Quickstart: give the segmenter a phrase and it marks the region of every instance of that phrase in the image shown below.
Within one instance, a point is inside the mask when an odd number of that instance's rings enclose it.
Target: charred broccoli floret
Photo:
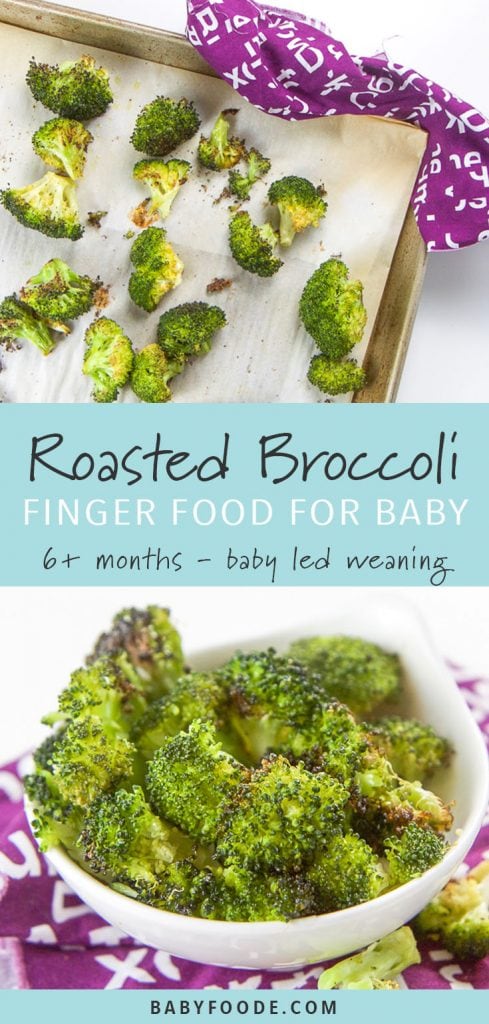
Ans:
[[[25,339],[33,343],[44,355],[48,355],[56,346],[45,320],[37,316],[25,305],[17,300],[14,294],[3,300],[0,306],[0,344],[8,348],[15,344],[17,340]]]
[[[86,808],[103,792],[114,790],[117,786],[134,782],[137,769],[137,749],[124,736],[115,733],[114,729],[99,719],[86,715],[70,721],[60,734],[59,741],[55,744],[52,755],[52,773],[62,800],[76,807]]]
[[[318,989],[363,989],[368,990],[379,989],[400,988],[395,982],[395,977],[410,966],[419,963],[421,959],[413,933],[410,928],[405,926],[379,940],[353,956],[338,962],[320,975],[318,982]]]
[[[317,904],[321,913],[327,913],[358,904],[377,897],[389,885],[386,874],[378,857],[367,843],[352,831],[347,831],[346,834],[334,836],[325,846],[317,851],[314,862],[308,870],[307,877],[313,884],[317,892]]]
[[[305,879],[292,873],[255,871],[238,864],[230,863],[216,872],[200,872],[193,887],[194,911],[204,918],[234,921],[249,921],[288,920],[309,915],[316,912],[314,887]]]
[[[82,237],[83,229],[79,221],[79,214],[74,183],[70,178],[49,171],[40,179],[29,185],[17,189],[7,188],[0,193],[0,200],[5,208],[25,227],[35,230],[50,237],[76,239]]]
[[[308,370],[308,379],[311,384],[326,394],[333,396],[359,390],[364,386],[366,379],[365,371],[352,360],[347,360],[343,362],[337,362],[321,354],[313,357]]]
[[[278,243],[278,236],[269,223],[259,226],[255,225],[246,211],[240,211],[232,217],[229,228],[229,240],[231,252],[235,260],[243,269],[262,277],[270,277],[279,270],[283,263],[274,253],[276,247]]]
[[[359,280],[348,281],[348,267],[338,258],[332,258],[320,265],[306,283],[299,304],[299,314],[306,330],[314,340],[323,354],[332,360],[339,360],[361,341],[366,323],[367,316],[363,301],[363,286]]]
[[[63,260],[55,258],[47,262],[37,274],[31,277],[21,291],[21,299],[39,316],[43,317],[56,329],[66,330],[66,321],[78,318],[90,310],[93,305],[96,292],[101,282],[93,280],[86,275],[81,276],[71,269]]]
[[[147,312],[154,312],[163,297],[181,283],[184,265],[166,238],[166,232],[163,228],[148,227],[138,236],[131,247],[130,258],[135,269],[129,280],[129,294],[134,303]]]
[[[247,770],[223,750],[217,740],[214,728],[209,722],[196,719],[190,726],[187,732],[181,732],[161,746],[147,766],[146,785],[150,801],[156,812],[195,838],[204,842],[214,841],[223,812]]]
[[[304,665],[307,670],[315,674],[325,695],[344,702],[356,714],[368,714],[384,701],[395,699],[400,692],[400,666],[398,657],[383,650],[377,645],[358,638],[340,635],[336,636],[314,637],[294,642],[289,649],[289,656]]]
[[[176,682],[184,671],[184,660],[180,636],[171,620],[169,610],[155,605],[150,605],[143,609],[131,608],[124,609],[114,616],[110,630],[101,634],[88,661],[93,661],[105,656],[112,658],[125,654],[138,675],[147,701],[151,702],[174,688]]]
[[[183,363],[176,361],[172,363],[168,360],[165,354],[157,343],[151,343],[136,353],[131,377],[131,387],[137,397],[143,402],[158,403],[166,402],[172,400],[172,395],[169,383],[183,368]]]
[[[157,337],[159,344],[170,361],[185,361],[195,356],[205,355],[210,350],[215,333],[226,325],[226,316],[220,307],[201,302],[194,301],[185,303],[164,312],[159,320]]]
[[[280,244],[285,247],[289,247],[292,243],[296,234],[310,227],[317,227],[327,211],[327,204],[324,198],[324,190],[315,186],[307,179],[296,176],[287,176],[272,183],[268,192],[268,197],[271,204],[277,206],[280,216]]]
[[[24,777],[24,787],[33,811],[32,828],[39,844],[40,849],[44,852],[61,844],[69,851],[71,856],[76,856],[76,846],[82,819],[82,813],[79,808],[74,808],[69,802],[62,798],[51,771],[40,769]]]
[[[397,773],[409,781],[426,780],[436,771],[448,763],[452,752],[449,742],[437,734],[433,728],[414,719],[403,719],[398,716],[390,716],[366,725],[370,740],[376,748],[380,750],[390,762]]]
[[[143,107],[137,118],[135,127],[131,137],[131,141],[135,149],[153,156],[164,156],[168,154],[181,143],[191,138],[197,131],[200,125],[200,119],[193,103],[185,99],[177,100],[160,96]]]
[[[440,943],[456,957],[463,961],[473,961],[482,959],[489,954],[489,861],[483,861],[469,872],[466,876],[458,881],[450,881],[444,888],[415,919],[413,925],[418,937]]]
[[[148,227],[159,219],[164,220],[170,212],[173,203],[181,187],[187,180],[191,165],[186,161],[172,159],[166,162],[154,159],[145,159],[136,163],[133,170],[133,178],[149,187],[150,197],[144,200],[132,213],[132,219],[138,227]]]
[[[209,137],[201,136],[198,148],[198,157],[200,162],[204,167],[216,171],[226,170],[236,165],[246,153],[243,142],[236,138],[229,135],[230,123],[225,116],[226,111],[219,114]]]
[[[450,831],[453,819],[450,810],[433,792],[423,788],[419,782],[411,782],[402,778],[395,773],[390,763],[375,750],[370,749],[364,754],[362,766],[355,776],[355,783],[359,798],[357,803],[358,825],[363,817],[368,835],[371,828],[380,835],[391,834],[392,830],[400,832],[412,822],[423,828],[430,828],[439,833]]]
[[[87,667],[78,669],[72,674],[69,685],[61,692],[58,701],[58,711],[48,715],[43,719],[44,723],[52,725],[60,721],[64,723],[88,716],[99,719],[104,723],[104,728],[115,735],[128,736],[131,726],[146,710],[149,703],[146,684],[132,664],[126,652],[125,651],[96,659]]]
[[[34,134],[32,138],[33,147],[38,156],[49,166],[75,180],[82,177],[85,165],[88,146],[93,140],[91,133],[77,120],[62,118],[55,118],[43,124]]]
[[[94,321],[86,331],[85,340],[87,348],[83,364],[83,373],[93,378],[94,384],[92,395],[95,402],[110,402],[115,400],[119,390],[128,382],[132,369],[134,356],[131,342],[116,322],[107,318],[101,318]]]
[[[136,724],[130,737],[148,761],[166,740],[187,729],[195,719],[208,720],[214,723],[217,729],[222,723],[227,699],[227,690],[222,680],[216,675],[193,672],[187,674],[178,680],[171,693],[152,703]]]
[[[145,798],[143,791],[138,785],[129,790],[121,789],[114,793],[101,796],[90,806],[84,820],[79,842],[90,870],[102,875],[108,880],[135,886],[142,889],[147,896],[152,893],[157,896],[161,878],[170,864],[189,855],[192,849],[192,841],[153,813]]]
[[[267,158],[262,156],[260,152],[255,148],[251,148],[246,154],[246,174],[241,174],[237,169],[232,169],[229,174],[229,191],[234,195],[242,202],[248,199],[253,185],[257,181],[267,174],[271,166],[271,161]]]
[[[221,830],[216,847],[218,858],[256,868],[297,868],[320,847],[341,830],[348,793],[341,784],[322,773],[311,774],[301,763],[293,765],[283,756],[270,755],[232,794],[222,820]]]
[[[26,80],[34,98],[41,102],[44,106],[63,117],[84,121],[104,113],[113,100],[108,75],[105,69],[97,66],[93,57],[84,55],[75,61],[52,66],[31,60]]]
[[[424,828],[412,822],[404,829],[400,835],[391,835],[384,844],[384,854],[387,861],[390,886],[399,886],[422,874],[441,860],[447,849],[447,845],[443,838],[430,828]]]

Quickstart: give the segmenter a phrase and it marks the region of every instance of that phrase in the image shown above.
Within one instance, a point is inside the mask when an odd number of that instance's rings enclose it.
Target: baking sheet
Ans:
[[[22,228],[6,211],[0,208],[0,267],[2,295],[16,290],[51,257],[59,256],[80,272],[100,277],[110,288],[110,303],[105,314],[119,321],[138,348],[154,340],[159,314],[174,304],[195,299],[218,302],[226,311],[229,326],[217,336],[211,353],[191,365],[173,384],[174,400],[187,402],[226,401],[292,402],[321,401],[324,397],[307,383],[306,374],[311,355],[317,350],[298,321],[297,304],[303,285],[317,265],[331,255],[341,254],[354,276],[364,281],[368,324],[362,344],[353,353],[361,362],[367,347],[425,144],[425,134],[410,126],[363,117],[337,117],[292,124],[270,117],[246,104],[221,80],[89,47],[89,51],[109,70],[116,100],[107,113],[89,124],[95,140],[90,147],[85,174],[77,189],[83,221],[90,210],[108,209],[100,230],[88,226],[81,241],[53,240]],[[182,283],[151,316],[136,308],[127,295],[130,241],[123,237],[132,226],[128,213],[145,197],[145,190],[131,179],[133,163],[141,157],[128,142],[138,110],[158,93],[194,99],[202,118],[202,130],[207,134],[221,108],[239,107],[234,129],[273,160],[267,183],[288,173],[297,173],[327,186],[329,210],[320,228],[297,237],[291,250],[283,250],[284,265],[274,278],[262,280],[240,269],[230,256],[227,242],[228,202],[213,203],[227,182],[227,175],[205,172],[195,162],[196,138],[178,149],[177,156],[193,162],[193,170],[163,226],[186,266]],[[84,53],[88,48],[2,24],[0,28],[0,185],[19,186],[40,177],[45,168],[33,152],[30,139],[35,129],[52,114],[34,101],[23,81],[30,58],[57,63]],[[46,402],[84,402],[90,399],[90,381],[82,375],[83,335],[92,315],[77,320],[72,334],[47,358],[23,341],[21,352],[3,353],[0,392],[3,401]],[[258,222],[267,219],[266,183],[256,183],[246,208]],[[207,297],[206,286],[214,277],[232,277],[233,287],[217,296]],[[120,400],[135,401],[130,389],[125,390]]]

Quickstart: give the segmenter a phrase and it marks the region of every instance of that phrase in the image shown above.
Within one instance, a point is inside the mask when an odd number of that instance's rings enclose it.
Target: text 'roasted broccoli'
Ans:
[[[62,117],[84,121],[103,114],[113,100],[108,75],[104,68],[96,66],[95,61],[92,57],[84,55],[77,60],[52,66],[31,60],[26,80],[33,96],[45,106]]]

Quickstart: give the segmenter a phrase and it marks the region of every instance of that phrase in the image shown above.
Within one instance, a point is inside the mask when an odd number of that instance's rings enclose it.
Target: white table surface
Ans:
[[[464,0],[463,5],[451,0],[412,0],[405,4],[392,4],[391,0],[373,0],[368,5],[356,0],[282,0],[283,6],[323,19],[333,33],[349,47],[351,52],[366,55],[385,48],[390,55],[426,74],[476,106],[489,117],[489,77],[487,73],[487,54],[489,46],[489,7],[486,0]],[[489,400],[489,241],[464,250],[430,255],[424,289],[398,396],[399,402],[484,402]],[[60,5],[73,6],[179,32],[184,32],[186,18],[186,0],[91,0],[56,0]]]
[[[489,675],[489,589],[393,588],[224,588],[16,588],[0,590],[0,637],[2,684],[2,712],[0,716],[0,765],[38,743],[47,732],[38,722],[42,715],[56,707],[58,693],[67,683],[70,673],[80,666],[100,632],[108,628],[112,615],[123,607],[156,603],[170,607],[183,637],[186,652],[233,641],[237,646],[246,639],[306,622],[324,613],[325,619],[351,607],[352,603],[401,602],[410,604],[422,618],[438,650],[451,660],[480,675]]]

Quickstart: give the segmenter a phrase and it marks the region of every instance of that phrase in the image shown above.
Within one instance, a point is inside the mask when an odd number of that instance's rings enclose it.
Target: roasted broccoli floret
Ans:
[[[145,697],[149,703],[172,690],[184,670],[184,663],[180,635],[172,623],[168,609],[154,605],[150,605],[143,609],[131,608],[124,609],[114,616],[110,630],[101,634],[88,661],[93,661],[105,656],[112,658],[125,654],[136,671],[141,682]]]
[[[76,807],[88,807],[102,792],[111,791],[123,784],[132,784],[136,779],[138,768],[136,748],[124,736],[116,734],[113,728],[106,724],[100,719],[88,715],[69,721],[60,734],[59,742],[55,744],[52,755],[52,773],[62,800]]]
[[[327,211],[327,204],[324,198],[324,190],[315,186],[307,179],[296,176],[287,176],[272,183],[268,192],[268,197],[271,204],[277,206],[280,216],[280,244],[285,247],[289,247],[292,243],[296,234],[310,227],[317,227]]]
[[[293,765],[283,756],[270,755],[235,791],[223,816],[216,851],[219,858],[254,868],[299,868],[304,860],[312,857],[314,852],[340,831],[344,820],[344,807],[348,798],[348,792],[340,783],[324,774],[308,772],[301,763]]]
[[[115,400],[119,391],[127,382],[131,374],[134,356],[131,342],[116,322],[107,318],[101,318],[94,321],[86,331],[85,340],[87,348],[83,364],[83,373],[93,378],[94,384],[92,395],[95,402],[110,402]]]
[[[69,851],[71,856],[76,856],[76,845],[82,818],[82,812],[62,798],[51,771],[39,769],[37,771],[24,777],[24,786],[26,794],[33,810],[32,827],[38,841],[40,849],[44,852],[61,844]]]
[[[133,243],[130,254],[131,261],[135,269],[129,280],[129,293],[134,303],[147,312],[154,312],[163,297],[181,283],[184,265],[166,238],[166,231],[161,228],[149,227],[144,230]]]
[[[104,68],[96,66],[95,61],[92,57],[84,55],[75,61],[52,66],[31,61],[27,75],[27,84],[35,98],[49,109],[65,118],[70,118],[84,121],[104,113],[113,100],[108,75]]]
[[[226,316],[220,307],[201,302],[194,301],[185,303],[164,312],[159,321],[158,328],[158,342],[170,361],[186,360],[195,356],[205,355],[210,350],[215,333],[226,325]]]
[[[171,363],[157,343],[151,343],[136,353],[131,377],[131,386],[136,396],[143,402],[156,403],[166,402],[172,400],[172,393],[168,383],[183,369],[183,363],[179,362]]]
[[[181,732],[161,746],[147,766],[146,785],[150,801],[157,813],[182,829],[195,838],[204,842],[214,842],[223,811],[240,782],[246,775],[246,769],[223,750],[217,740],[214,728],[209,722],[196,719],[190,726],[187,732]]]
[[[49,171],[40,179],[29,185],[16,189],[7,188],[0,193],[0,200],[4,206],[23,226],[40,232],[48,236],[76,240],[82,236],[83,229],[79,221],[79,215],[74,182],[68,177]]]
[[[197,131],[200,125],[200,119],[193,103],[185,99],[177,101],[170,98],[160,96],[143,107],[137,118],[131,141],[135,149],[153,156],[165,156],[181,143],[191,138]]]
[[[216,171],[226,170],[236,165],[245,154],[244,143],[238,139],[229,135],[230,123],[225,116],[225,112],[221,112],[217,119],[209,137],[201,136],[198,148],[198,157],[200,162],[204,167]]]
[[[381,861],[368,844],[351,830],[342,835],[333,836],[325,846],[317,851],[314,861],[307,873],[308,878],[316,887],[318,912],[327,913],[355,905],[377,897],[389,884],[386,873],[382,866]]]
[[[320,975],[318,982],[318,989],[364,989],[368,990],[398,988],[396,984],[392,984],[397,975],[412,965],[420,963],[421,959],[413,933],[410,928],[405,926],[379,940],[360,952],[335,964]]]
[[[8,348],[15,344],[16,340],[25,339],[33,343],[44,355],[48,355],[54,348],[55,344],[46,322],[37,316],[25,305],[17,300],[14,294],[3,300],[0,306],[0,344]]]
[[[443,838],[430,828],[424,828],[412,822],[404,829],[400,835],[391,835],[384,844],[384,854],[387,861],[390,886],[399,886],[421,875],[441,860],[447,849],[447,845]]]
[[[246,211],[240,211],[231,218],[229,229],[229,239],[231,252],[235,260],[243,269],[262,277],[270,277],[279,270],[283,263],[274,253],[276,247],[278,243],[278,236],[269,223],[259,226],[255,225]]]
[[[187,180],[191,165],[186,161],[172,159],[166,162],[154,159],[144,159],[135,164],[133,171],[133,178],[149,187],[150,197],[144,200],[132,213],[132,220],[138,227],[148,227],[159,219],[164,220],[168,215],[172,205],[181,187]]]
[[[222,680],[216,675],[193,672],[185,675],[178,680],[171,693],[153,702],[134,727],[131,737],[146,760],[150,759],[166,740],[187,729],[195,719],[206,719],[214,723],[217,729],[223,722],[227,699],[227,689]]]
[[[246,173],[242,174],[236,169],[231,170],[229,174],[229,191],[241,201],[244,201],[248,199],[253,185],[256,181],[262,178],[269,170],[271,166],[271,161],[261,155],[259,151],[252,147],[246,154]]]
[[[450,881],[444,888],[415,919],[413,926],[418,937],[440,943],[458,959],[465,961],[479,960],[489,955],[489,861],[483,861],[469,872],[466,876],[458,881]]]
[[[366,311],[362,301],[363,293],[363,285],[359,280],[348,281],[348,267],[338,258],[331,258],[319,267],[308,280],[303,290],[299,305],[299,313],[306,330],[317,344],[323,354],[332,360],[339,360],[361,341],[367,319]]]
[[[326,394],[334,396],[358,390],[365,385],[366,377],[365,371],[352,360],[347,360],[343,362],[337,362],[321,354],[313,357],[308,370],[308,379],[311,384]]]
[[[452,751],[449,742],[437,734],[433,728],[414,719],[404,719],[398,716],[390,716],[366,725],[370,740],[376,748],[380,750],[390,762],[397,773],[406,779],[412,781],[428,779],[435,771],[448,764]]]
[[[86,275],[79,275],[60,259],[51,260],[43,266],[39,272],[30,278],[22,289],[20,295],[22,300],[40,316],[44,318],[56,329],[65,329],[65,322],[77,318],[90,310],[93,305],[95,294],[100,285],[100,281],[95,281]]]
[[[32,139],[33,147],[38,156],[49,166],[75,180],[81,178],[84,170],[88,145],[93,141],[93,137],[80,121],[63,118],[55,118],[43,124],[34,134]]]
[[[359,796],[356,806],[358,816],[357,824],[360,829],[363,817],[368,838],[372,830],[372,840],[375,841],[375,832],[379,835],[402,831],[412,822],[423,828],[429,827],[439,833],[449,831],[453,820],[450,810],[437,795],[421,786],[419,782],[410,782],[397,775],[388,761],[372,748],[363,755],[363,763],[355,778],[356,789]]]
[[[193,885],[192,894],[194,912],[205,918],[232,921],[252,921],[288,920],[313,914],[316,910],[314,887],[304,878],[293,873],[254,871],[239,864],[230,863],[219,870],[200,872]]]
[[[383,650],[377,645],[358,638],[340,635],[336,636],[314,637],[294,642],[289,649],[289,656],[300,663],[317,677],[325,695],[343,702],[356,714],[368,714],[384,701],[395,699],[400,693],[400,666],[398,657]]]
[[[58,701],[58,711],[46,716],[43,720],[46,724],[52,725],[59,721],[63,723],[88,716],[100,719],[104,724],[104,728],[115,735],[128,736],[131,725],[146,711],[149,703],[145,683],[132,664],[126,652],[125,651],[96,659],[87,667],[78,669],[72,674],[69,685],[61,692]]]
[[[144,891],[147,898],[150,893],[157,895],[161,877],[170,864],[189,855],[192,849],[192,842],[175,828],[167,824],[152,812],[141,787],[135,786],[129,790],[121,789],[114,793],[101,796],[90,806],[84,819],[80,839],[80,843],[90,870],[105,877],[109,881],[134,885]]]

